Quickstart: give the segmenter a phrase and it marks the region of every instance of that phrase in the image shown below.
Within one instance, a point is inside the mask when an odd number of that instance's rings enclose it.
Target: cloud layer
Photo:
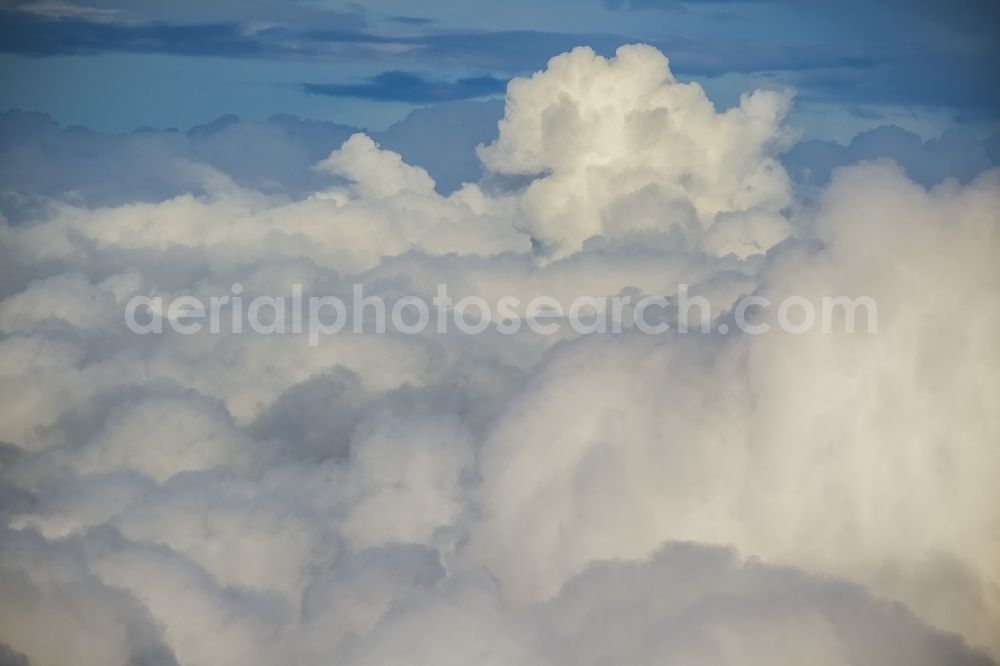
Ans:
[[[479,149],[485,176],[443,195],[429,173],[367,136],[285,122],[231,124],[179,137],[192,192],[166,190],[132,201],[80,202],[51,182],[30,215],[0,227],[0,504],[4,523],[0,547],[0,656],[43,664],[573,664],[640,663],[991,664],[1000,652],[1000,504],[996,500],[1000,333],[1000,170],[986,170],[925,188],[888,160],[840,168],[803,197],[778,159],[794,140],[782,123],[789,96],[757,91],[720,114],[697,84],[679,83],[656,49],[632,45],[608,60],[584,48],[554,58],[544,72],[510,83],[497,139]],[[718,323],[730,320],[738,296],[870,295],[879,302],[877,335],[826,334],[565,335],[336,335],[311,348],[303,335],[133,335],[123,326],[123,305],[134,295],[226,295],[237,281],[247,297],[286,294],[294,282],[311,294],[348,296],[354,282],[389,300],[413,293],[428,298],[442,281],[458,296],[674,295],[681,281],[713,303]],[[247,133],[259,133],[261,153],[312,165],[287,184],[259,178],[240,158],[220,168],[227,144],[241,157]],[[336,138],[335,151],[306,157],[283,125]],[[118,143],[123,165],[129,152],[142,138]],[[148,173],[166,168],[153,151]]]

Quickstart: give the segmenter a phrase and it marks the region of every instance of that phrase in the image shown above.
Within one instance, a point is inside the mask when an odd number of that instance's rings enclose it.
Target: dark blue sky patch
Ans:
[[[453,81],[433,80],[416,73],[401,71],[387,71],[357,83],[304,83],[303,88],[307,93],[337,97],[350,97],[378,101],[392,101],[422,104],[477,98],[503,93],[508,81],[488,75],[460,78]]]
[[[401,16],[392,16],[387,19],[389,22],[412,26],[425,26],[438,22],[434,19],[425,17]]]

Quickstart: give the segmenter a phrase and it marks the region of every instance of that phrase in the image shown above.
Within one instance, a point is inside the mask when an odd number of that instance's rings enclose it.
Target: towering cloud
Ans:
[[[997,500],[1000,300],[1000,170],[925,189],[888,161],[841,168],[817,199],[798,200],[778,157],[790,145],[784,93],[757,92],[719,113],[698,85],[677,83],[657,50],[635,45],[606,60],[583,48],[555,58],[544,72],[511,83],[497,139],[478,150],[487,174],[445,197],[427,172],[358,133],[316,164],[317,188],[307,196],[257,187],[204,164],[189,165],[196,193],[104,207],[45,200],[35,221],[0,225],[0,644],[0,660],[38,664],[572,664],[639,663],[991,664],[1000,652],[1000,504]],[[645,335],[627,326],[620,335],[460,333],[352,333],[352,325],[312,346],[303,334],[214,333],[138,335],[126,329],[122,313],[131,297],[287,296],[295,282],[309,295],[351,298],[353,285],[389,301],[411,294],[430,300],[441,281],[459,298],[677,295],[680,282],[712,304],[711,333]],[[870,296],[877,304],[877,332],[844,333],[841,309],[832,331],[781,332],[770,309],[755,323],[775,325],[771,334],[751,335],[732,326],[742,294],[768,299]]]
[[[561,257],[578,250],[586,239],[598,235],[614,237],[636,231],[675,229],[698,248],[703,236],[724,214],[754,214],[756,222],[742,240],[762,252],[788,233],[779,211],[790,203],[788,178],[774,157],[786,138],[779,129],[790,99],[786,94],[759,91],[742,99],[740,106],[719,114],[698,83],[684,84],[674,79],[661,52],[646,45],[621,48],[610,61],[583,47],[552,60],[547,71],[511,83],[498,140],[479,151],[486,167],[496,173],[539,176],[529,185],[520,202],[525,229]],[[729,228],[713,235],[708,245],[719,254],[746,252]],[[729,218],[722,227],[740,224]]]

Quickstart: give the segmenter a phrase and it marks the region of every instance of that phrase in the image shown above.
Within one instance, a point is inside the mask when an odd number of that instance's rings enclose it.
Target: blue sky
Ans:
[[[667,54],[678,77],[700,80],[720,107],[732,105],[742,91],[756,87],[794,87],[799,96],[793,121],[810,137],[847,139],[864,129],[891,122],[930,137],[953,124],[964,124],[982,133],[994,128],[1000,94],[994,82],[1000,51],[995,38],[998,12],[989,0],[848,2],[618,0],[406,3],[391,0],[357,3],[266,0],[162,3],[138,0],[3,0],[0,27],[0,107],[42,111],[64,124],[78,124],[102,131],[123,132],[142,126],[186,128],[228,113],[259,120],[280,112],[382,130],[416,106],[455,99],[497,96],[507,79],[543,68],[548,58],[581,43],[610,54],[619,44],[640,41],[654,44]]]

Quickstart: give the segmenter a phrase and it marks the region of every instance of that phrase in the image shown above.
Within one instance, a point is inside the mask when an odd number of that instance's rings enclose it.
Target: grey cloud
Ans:
[[[994,662],[985,653],[971,649],[959,636],[930,629],[905,608],[873,597],[861,587],[841,580],[812,576],[789,567],[777,567],[742,558],[732,550],[692,543],[665,543],[648,562],[596,563],[566,585],[559,597],[549,605],[553,632],[561,648],[558,663],[652,662],[665,664],[768,663],[796,661],[866,664],[961,664],[985,666]],[[646,641],[621,640],[637,632],[647,637]],[[828,639],[832,642],[825,647],[816,649]]]
[[[798,144],[783,156],[783,163],[795,179],[806,185],[824,185],[829,182],[833,169],[867,160],[892,159],[903,167],[911,178],[926,186],[932,186],[947,178],[955,178],[962,182],[968,182],[983,171],[1000,164],[1000,134],[995,133],[983,140],[978,140],[969,130],[951,129],[938,138],[924,141],[917,135],[895,126],[883,126],[856,135],[847,146],[830,141],[809,140]]]
[[[0,548],[3,564],[0,568],[0,586],[4,590],[2,641],[6,644],[0,654],[9,663],[75,663],[83,665],[115,663],[172,666],[179,663],[163,639],[160,629],[141,602],[126,590],[104,584],[86,568],[78,542],[73,541],[51,544],[32,532],[14,531],[4,528]],[[21,651],[30,652],[30,661],[24,657]]]
[[[4,666],[28,666],[29,663],[27,657],[22,653],[17,652],[5,644],[0,644],[0,663]]]

